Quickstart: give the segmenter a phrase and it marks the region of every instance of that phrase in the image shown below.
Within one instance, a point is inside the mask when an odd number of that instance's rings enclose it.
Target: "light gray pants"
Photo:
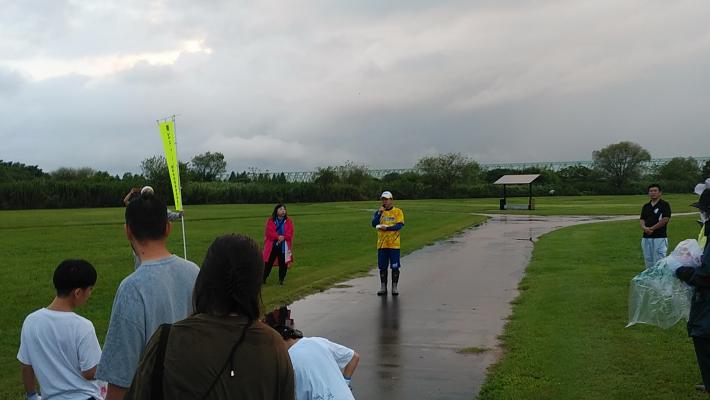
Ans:
[[[642,238],[641,243],[646,268],[650,268],[659,260],[666,257],[668,242],[668,238]]]

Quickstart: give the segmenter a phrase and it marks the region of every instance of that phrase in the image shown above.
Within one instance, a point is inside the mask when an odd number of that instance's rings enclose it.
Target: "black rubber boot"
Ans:
[[[391,292],[393,296],[397,296],[399,295],[398,288],[398,282],[400,274],[400,272],[399,268],[392,270],[392,288]]]
[[[377,293],[378,296],[385,296],[387,293],[387,284],[388,270],[386,269],[380,269],[379,274],[380,274],[381,288]]]
[[[284,282],[287,272],[287,267],[281,267],[280,265],[279,270],[279,284],[283,286]]]
[[[265,284],[270,273],[272,269],[272,265],[270,265],[267,263],[265,263],[264,266],[263,280],[263,284]]]

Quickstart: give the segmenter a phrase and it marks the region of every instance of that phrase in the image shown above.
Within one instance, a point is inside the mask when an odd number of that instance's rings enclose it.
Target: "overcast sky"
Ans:
[[[230,170],[259,169],[295,171],[353,161],[374,168],[411,167],[422,155],[459,151],[483,163],[591,159],[591,151],[622,140],[638,142],[655,157],[710,156],[710,0],[595,0],[423,1],[419,0],[297,1],[125,1],[0,0],[0,159],[38,165],[47,172],[62,166],[88,166],[113,173],[138,172],[140,161],[163,150],[155,119],[178,113],[176,128],[179,156],[186,161],[205,151],[223,152]]]

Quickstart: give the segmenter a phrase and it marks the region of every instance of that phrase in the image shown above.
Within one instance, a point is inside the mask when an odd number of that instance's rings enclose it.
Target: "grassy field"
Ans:
[[[89,260],[98,270],[98,281],[89,303],[77,312],[93,321],[101,342],[106,332],[113,297],[120,281],[133,271],[133,258],[123,232],[123,208],[101,209],[13,211],[0,212],[0,289],[0,304],[4,305],[0,318],[0,398],[22,398],[19,365],[15,358],[18,349],[21,324],[27,314],[48,304],[54,295],[51,280],[54,268],[63,258],[80,257]],[[289,272],[284,286],[275,285],[277,278],[276,267],[262,293],[267,309],[328,287],[337,282],[372,269],[376,261],[375,234],[369,223],[373,211],[380,205],[376,202],[355,203],[297,204],[289,205],[289,214],[294,221],[296,233],[294,248],[295,265]],[[200,264],[209,244],[218,235],[233,232],[244,233],[262,241],[265,218],[272,212],[273,205],[221,205],[217,206],[192,206],[187,209],[186,227],[188,247],[188,258]],[[403,236],[403,253],[408,252],[482,221],[484,217],[457,212],[455,207],[441,207],[438,201],[404,203],[406,226]],[[181,231],[177,223],[168,245],[174,253],[182,255]],[[416,211],[407,210],[410,205],[416,205]]]
[[[22,392],[16,355],[21,324],[27,314],[48,304],[53,295],[51,283],[52,272],[61,259],[73,257],[86,258],[97,267],[99,278],[91,300],[78,312],[93,321],[101,342],[106,332],[112,300],[119,282],[133,270],[133,259],[123,232],[123,208],[106,209],[0,211],[0,300],[4,306],[0,318],[0,398],[20,398]],[[320,204],[295,204],[289,206],[289,213],[295,222],[296,238],[294,245],[295,266],[291,269],[283,287],[272,284],[276,279],[275,271],[262,292],[267,309],[328,287],[349,277],[365,272],[375,265],[374,234],[368,222],[378,202],[344,202]],[[398,201],[397,205],[404,209],[407,223],[403,241],[403,252],[407,253],[484,220],[471,213],[498,213],[498,199],[458,199],[454,200]],[[188,206],[186,224],[189,259],[200,263],[210,242],[218,235],[231,232],[245,233],[261,241],[265,219],[272,209],[273,205],[216,205],[212,206]],[[637,214],[647,196],[598,196],[594,197],[546,197],[537,199],[537,209],[532,213],[542,215],[606,215]],[[665,197],[672,205],[675,213],[693,211],[687,205],[695,199],[693,195],[671,195]],[[177,224],[168,246],[174,252],[182,256],[181,230]],[[580,243],[583,251],[598,254],[597,247]],[[634,253],[638,251],[637,233],[631,227],[631,236],[635,241]],[[621,243],[610,241],[606,244],[615,250]],[[536,248],[537,257],[553,250],[541,250]],[[522,204],[528,200],[519,198],[509,202]],[[508,211],[508,213],[530,213],[526,211]],[[596,312],[604,315],[608,310],[601,309]],[[624,284],[631,277],[624,275]]]
[[[502,337],[504,356],[490,371],[479,399],[708,399],[693,388],[701,382],[691,342],[687,336],[684,322],[668,330],[646,325],[625,328],[628,318],[627,308],[629,280],[642,270],[640,251],[640,234],[637,220],[570,227],[550,233],[536,243],[532,260],[520,285],[521,295],[516,299],[513,314]],[[697,237],[699,229],[694,216],[674,217],[669,228],[671,250],[682,238]]]
[[[524,210],[506,210],[505,213],[514,214],[559,215],[636,215],[640,214],[641,206],[648,201],[648,196],[639,195],[637,196],[586,196],[564,197],[543,197],[535,198],[536,209],[532,211]],[[489,199],[450,199],[440,200],[436,203],[440,209],[448,211],[458,210],[463,212],[482,213],[502,213],[498,208],[498,199]],[[697,195],[689,194],[669,194],[662,197],[671,204],[673,213],[698,212],[687,205],[697,200]],[[429,202],[411,201],[413,202],[400,201],[403,207],[410,211],[415,211],[420,207],[429,207]],[[508,204],[527,205],[527,198],[508,198]]]

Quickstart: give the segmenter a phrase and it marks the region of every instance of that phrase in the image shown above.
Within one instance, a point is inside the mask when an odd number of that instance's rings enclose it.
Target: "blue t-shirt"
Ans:
[[[199,269],[194,263],[173,255],[166,258],[142,263],[139,268],[122,281],[115,296],[108,330],[100,363],[96,374],[96,378],[124,388],[129,387],[147,342],[160,325],[164,323],[172,323],[185,318],[192,313],[192,292]]]

